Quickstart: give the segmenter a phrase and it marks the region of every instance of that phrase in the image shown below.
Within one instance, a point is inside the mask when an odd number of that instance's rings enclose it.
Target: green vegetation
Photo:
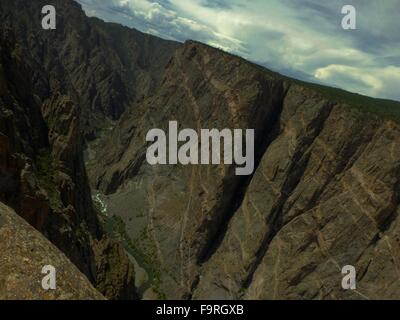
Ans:
[[[303,82],[296,80],[298,83],[315,90],[323,95],[323,96],[332,101],[346,104],[359,110],[365,112],[372,113],[387,119],[391,119],[399,123],[400,123],[400,102],[395,101],[391,100],[379,99],[369,97],[354,93],[348,92],[344,90],[332,87],[329,87],[316,84]]]
[[[17,44],[14,49],[11,54],[12,59],[14,59],[18,61],[22,61],[23,51],[22,53],[22,48],[21,46]]]
[[[152,287],[157,294],[159,299],[161,300],[165,299],[165,295],[162,293],[160,288],[161,284],[161,275],[159,267],[158,268],[157,258],[154,251],[149,249],[141,250],[141,248],[134,243],[126,233],[126,227],[124,222],[121,217],[114,216],[111,218],[109,218],[107,222],[108,226],[108,230],[112,230],[121,236],[123,244],[126,250],[135,258],[137,262],[141,267],[145,269],[149,279],[147,285]],[[141,242],[148,240],[147,233],[144,229],[141,235]]]
[[[270,76],[306,87],[313,90],[318,93],[323,97],[333,102],[345,104],[358,110],[376,115],[383,118],[393,120],[400,123],[400,102],[392,100],[374,98],[355,93],[349,92],[342,89],[317,84],[294,79],[272,71],[260,66],[256,65],[258,69],[261,69]]]
[[[247,290],[247,288],[243,287],[241,287],[238,292],[238,296],[240,300],[243,300]]]
[[[57,174],[58,174],[56,169],[55,160],[51,154],[49,150],[41,150],[36,160],[37,172],[37,177],[40,187],[45,190],[49,198],[50,204],[52,208],[62,209],[62,205],[58,188],[57,181]]]
[[[156,250],[149,249],[152,245],[146,246],[146,250],[141,248],[135,243],[151,242],[147,234],[147,230],[143,230],[140,236],[140,241],[134,241],[126,234],[126,226],[122,218],[118,216],[109,217],[102,209],[101,211],[102,206],[95,196],[94,200],[95,206],[98,210],[104,220],[106,232],[111,236],[115,236],[119,237],[126,251],[134,257],[137,262],[146,272],[148,276],[148,280],[141,291],[145,291],[147,288],[151,287],[160,300],[166,299],[165,295],[161,290],[161,274],[155,251]]]

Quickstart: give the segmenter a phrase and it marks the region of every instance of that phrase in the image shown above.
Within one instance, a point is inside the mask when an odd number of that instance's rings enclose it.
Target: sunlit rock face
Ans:
[[[10,208],[0,202],[0,248],[1,252],[0,261],[0,299],[5,300],[104,300],[104,298],[92,285],[89,281],[68,259],[65,255],[52,244],[41,234],[20,217]],[[55,268],[55,280],[53,289],[46,288],[46,284],[43,280],[47,273],[42,271],[45,266],[50,266]]]

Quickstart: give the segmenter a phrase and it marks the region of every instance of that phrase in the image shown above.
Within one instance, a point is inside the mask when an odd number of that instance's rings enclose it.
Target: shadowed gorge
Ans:
[[[9,230],[1,224],[4,218],[15,228],[23,228],[25,234],[18,239],[26,244],[32,232],[42,248],[52,244],[52,256],[66,269],[65,295],[47,298],[138,299],[399,299],[400,228],[399,207],[400,147],[399,102],[375,99],[285,77],[223,51],[195,41],[180,43],[165,40],[95,18],[87,18],[79,4],[71,0],[0,1],[0,202],[0,237],[6,238]],[[153,127],[167,131],[169,121],[177,121],[180,129],[255,129],[255,170],[251,176],[235,176],[235,165],[149,165],[146,160],[146,135]],[[52,3],[57,9],[57,30],[41,30],[41,7]],[[344,291],[341,286],[342,268],[352,264],[357,270],[357,290]],[[44,298],[33,288],[29,295],[22,292],[15,298]],[[9,270],[0,267],[0,279]],[[43,259],[39,251],[34,264]],[[37,230],[30,229],[16,214]],[[7,259],[12,260],[8,244]],[[0,297],[10,296],[0,290]]]

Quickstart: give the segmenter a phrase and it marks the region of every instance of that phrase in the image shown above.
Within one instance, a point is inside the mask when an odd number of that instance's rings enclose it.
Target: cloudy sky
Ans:
[[[165,38],[183,42],[188,39],[194,39],[221,48],[286,75],[309,81],[325,83],[370,96],[400,100],[400,0],[214,0],[78,0],[89,16],[96,16],[108,21],[116,22]],[[343,30],[341,23],[344,16],[341,11],[345,4],[353,5],[357,11],[357,30]]]

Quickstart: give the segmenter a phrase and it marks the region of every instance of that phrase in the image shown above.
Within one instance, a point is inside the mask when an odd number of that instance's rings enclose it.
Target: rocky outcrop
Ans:
[[[400,138],[398,125],[391,121],[385,121],[338,104],[333,105],[326,101],[314,98],[309,91],[297,86],[292,86],[285,99],[281,116],[279,134],[267,149],[239,209],[235,212],[222,241],[213,255],[202,266],[201,277],[195,295],[196,299],[208,296],[210,291],[220,298],[277,299],[377,299],[399,298],[399,287],[393,284],[396,278],[396,233],[398,175],[400,154],[395,151]],[[358,272],[357,291],[346,291],[341,288],[342,268],[347,265],[354,265]],[[390,264],[394,271],[388,272]]]
[[[105,232],[92,205],[91,196],[83,160],[83,148],[84,142],[80,133],[80,113],[69,97],[58,92],[53,92],[51,96],[42,103],[32,84],[32,71],[26,63],[20,46],[16,40],[14,32],[3,30],[0,36],[0,167],[1,174],[0,200],[12,207],[22,217],[51,241],[100,289],[109,281],[107,272],[97,270],[97,260],[114,259],[115,255],[122,255],[120,245],[114,242],[107,251],[100,251],[95,247],[102,241],[107,241]],[[117,265],[112,272],[113,278],[118,278],[120,282],[115,284],[116,297],[108,291],[103,293],[110,299],[118,298],[127,299],[136,297],[122,294],[134,292],[132,264],[128,268],[126,258],[121,263],[121,268],[127,268],[132,271],[123,273]]]
[[[81,127],[87,139],[94,139],[102,128],[112,120],[116,120],[134,102],[148,95],[158,86],[160,75],[173,52],[179,46],[175,42],[167,41],[115,24],[106,23],[98,19],[86,17],[80,5],[72,0],[28,0],[0,1],[0,17],[2,26],[11,28],[16,34],[24,56],[34,72],[34,91],[43,100],[47,99],[54,91],[66,95],[75,103],[81,115]],[[51,31],[41,29],[41,10],[44,5],[53,5],[57,11],[57,29]]]
[[[258,258],[250,269],[254,272],[248,280],[249,288],[244,297],[254,299],[284,298],[355,299],[398,299],[400,288],[397,284],[398,246],[398,185],[400,154],[397,150],[400,142],[400,127],[392,121],[386,121],[349,110],[346,106],[338,105],[332,109],[320,131],[313,139],[296,165],[297,170],[291,170],[286,176],[292,176],[296,171],[300,173],[294,184],[286,185],[284,190],[278,175],[274,177],[273,172],[284,172],[283,166],[271,161],[274,157],[271,152],[267,152],[262,162],[261,173],[268,184],[281,194],[278,204],[252,201],[257,208],[267,208],[274,205],[279,211],[270,210],[280,218],[266,215],[266,230],[272,229],[258,254]],[[341,269],[346,265],[354,265],[357,271],[357,291],[344,291],[341,287]],[[289,135],[282,133],[281,141],[286,140]],[[248,202],[253,197],[253,193],[249,192]],[[299,146],[297,138],[294,142],[294,147]],[[258,188],[258,194],[263,195],[263,191]],[[274,145],[278,147],[280,140]]]
[[[153,286],[169,298],[222,299],[332,299],[400,298],[400,288],[397,284],[398,246],[397,236],[398,184],[400,155],[397,151],[400,140],[399,127],[395,122],[361,110],[363,106],[345,104],[345,100],[354,101],[357,96],[337,91],[337,97],[327,94],[328,88],[313,86],[280,76],[220,51],[195,42],[187,42],[172,58],[164,74],[161,86],[154,94],[135,106],[117,125],[99,157],[102,161],[90,170],[95,186],[107,196],[108,214],[121,217],[131,238],[159,271],[160,276]],[[248,178],[233,175],[233,166],[149,166],[145,160],[145,134],[152,128],[166,129],[170,120],[177,120],[181,128],[253,128],[256,133],[256,173]],[[341,286],[342,268],[346,265],[355,265],[358,274],[357,290],[344,291]],[[378,107],[387,102],[359,97],[360,102]]]
[[[104,238],[94,246],[95,250],[97,277],[102,280],[98,282],[97,289],[107,297],[111,297],[115,299],[125,299],[128,297],[131,299],[139,299],[135,286],[135,272],[134,268],[122,246],[119,243],[108,238]]]
[[[143,250],[148,251],[147,256],[153,266],[158,266],[161,277],[159,290],[169,297],[179,298],[187,297],[196,278],[197,262],[206,255],[209,245],[218,235],[220,227],[238,203],[248,181],[248,177],[239,178],[234,176],[234,166],[160,166],[152,167],[144,162],[146,147],[145,134],[154,127],[166,129],[170,119],[177,120],[181,128],[216,128],[221,130],[225,128],[253,128],[257,130],[256,144],[264,145],[263,136],[268,128],[265,124],[274,123],[274,107],[281,104],[286,89],[283,81],[276,81],[261,72],[253,72],[252,66],[239,59],[233,59],[222,52],[217,52],[213,49],[193,43],[189,43],[176,52],[164,73],[162,84],[156,93],[135,106],[132,110],[117,126],[107,145],[102,150],[109,150],[100,155],[98,159],[105,159],[97,169],[99,173],[96,187],[108,194],[120,189],[124,191],[115,196],[115,207],[112,199],[110,205],[110,214],[121,214],[132,238]],[[144,213],[144,218],[137,220],[130,217]],[[126,183],[133,183],[125,188],[121,187]],[[229,71],[236,68],[237,72],[233,73]],[[243,78],[239,74],[248,75]]]
[[[31,93],[31,85],[26,76],[28,69],[22,62],[22,57],[18,54],[18,50],[11,35],[1,33],[0,38],[0,140],[0,166],[1,174],[0,193],[1,199],[16,208],[24,217],[28,221],[39,229],[43,227],[50,210],[45,192],[38,187],[38,180],[34,175],[33,160],[41,151],[49,148],[45,123],[42,118],[40,108]]]
[[[10,208],[1,203],[0,205],[0,300],[103,300],[104,298],[92,285],[89,281],[67,258],[67,257],[37,231],[19,216]],[[55,268],[55,289],[45,290],[42,285],[42,281],[48,272],[42,274],[42,269],[46,266],[51,266]]]
[[[219,50],[191,41],[181,45],[85,16],[79,5],[71,0],[0,1],[0,17],[3,30],[0,43],[0,199],[55,244],[106,297],[112,299],[137,298],[132,260],[141,270],[140,292],[145,298],[210,299],[400,299],[398,280],[399,252],[399,201],[400,127],[390,117],[398,114],[399,103],[368,98],[335,89],[304,83],[284,77]],[[255,129],[255,173],[249,176],[236,176],[233,165],[184,166],[180,165],[150,166],[145,160],[147,131],[154,128],[167,129],[169,121],[177,121],[181,129]],[[0,278],[22,298],[47,298],[37,288],[37,277],[25,292],[12,270],[14,262],[9,254],[0,257],[7,260],[4,269],[0,264]],[[57,30],[45,31],[40,28],[41,6],[53,3],[57,9]],[[344,291],[341,287],[341,268],[351,264],[357,269],[357,290]],[[68,275],[65,293],[48,298],[91,298],[90,288],[81,292],[68,285]],[[24,248],[15,259],[44,259],[40,250],[30,256]],[[97,201],[100,207],[93,206],[86,169]],[[0,229],[0,235],[7,239],[11,227]],[[33,264],[26,269],[34,274],[38,265]],[[13,292],[7,289],[3,296],[12,297]],[[84,160],[85,146],[87,150],[86,168]],[[16,229],[22,222],[15,219]]]

